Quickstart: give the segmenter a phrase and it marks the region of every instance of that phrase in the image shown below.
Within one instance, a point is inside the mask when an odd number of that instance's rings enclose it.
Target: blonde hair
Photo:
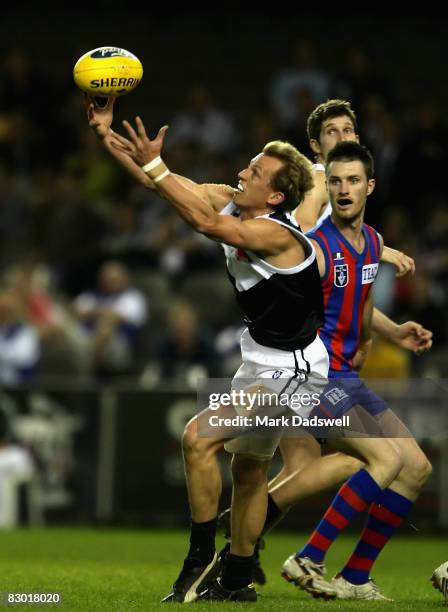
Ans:
[[[279,141],[273,141],[266,144],[263,150],[263,154],[280,160],[283,164],[279,170],[275,173],[271,179],[271,188],[284,194],[284,201],[279,206],[275,206],[277,211],[293,211],[304,198],[306,193],[312,189],[314,185],[314,173],[312,163],[291,144],[287,142]]]

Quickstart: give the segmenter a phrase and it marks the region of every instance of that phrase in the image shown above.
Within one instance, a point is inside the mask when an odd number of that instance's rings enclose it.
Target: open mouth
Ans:
[[[347,206],[351,204],[352,204],[352,200],[348,198],[341,198],[337,200],[338,205],[343,206]]]

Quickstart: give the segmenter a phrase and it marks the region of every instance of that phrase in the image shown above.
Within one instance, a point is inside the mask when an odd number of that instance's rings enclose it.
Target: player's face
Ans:
[[[260,208],[280,203],[283,199],[283,194],[274,191],[271,185],[271,180],[275,174],[282,166],[282,162],[274,157],[267,156],[263,154],[260,154],[250,161],[249,166],[238,174],[239,182],[234,195],[234,203],[241,207]]]
[[[312,149],[319,157],[324,163],[328,153],[337,143],[345,141],[354,141],[359,142],[359,138],[355,131],[352,120],[346,115],[332,118],[326,120],[322,123],[319,140],[311,140],[310,143]]]
[[[356,160],[348,162],[340,161],[335,161],[331,163],[327,170],[327,184],[334,215],[341,220],[352,221],[358,218],[364,210],[367,197],[374,189],[374,179],[368,180],[366,174],[364,167],[361,161]]]

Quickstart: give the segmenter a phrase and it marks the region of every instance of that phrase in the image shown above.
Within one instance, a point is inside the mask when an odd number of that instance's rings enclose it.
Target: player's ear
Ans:
[[[318,140],[314,139],[310,139],[309,141],[309,145],[311,149],[316,155],[320,155],[321,153],[321,148],[319,143]]]
[[[281,192],[274,192],[269,196],[268,200],[268,204],[274,206],[276,206],[282,203],[285,199],[285,195]]]
[[[375,179],[369,179],[367,185],[367,195],[369,195],[374,191],[375,185]]]

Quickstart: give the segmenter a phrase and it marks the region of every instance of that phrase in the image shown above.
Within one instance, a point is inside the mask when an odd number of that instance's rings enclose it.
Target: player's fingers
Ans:
[[[131,155],[134,154],[134,148],[126,145],[123,145],[116,141],[112,140],[111,139],[111,143],[112,147],[120,151]]]
[[[155,140],[156,141],[161,144],[163,143],[166,133],[169,128],[169,126],[167,125],[165,125],[160,128],[160,129]]]
[[[429,340],[423,344],[418,345],[420,346],[413,352],[418,356],[419,356],[431,349],[433,343],[432,340]]]
[[[123,121],[122,123],[129,135],[131,140],[137,145],[139,140],[139,138],[137,134],[132,126],[128,121],[124,120]]]
[[[139,116],[137,116],[136,119],[137,130],[140,137],[143,138],[147,138],[147,136],[144,124],[143,123],[143,122]]]
[[[131,143],[128,139],[121,135],[115,132],[112,132],[112,138],[124,145],[130,145]]]
[[[397,262],[396,267],[397,265],[397,270],[395,275],[397,278],[401,277],[405,275],[407,271],[407,268],[404,266],[402,261],[401,260]]]

